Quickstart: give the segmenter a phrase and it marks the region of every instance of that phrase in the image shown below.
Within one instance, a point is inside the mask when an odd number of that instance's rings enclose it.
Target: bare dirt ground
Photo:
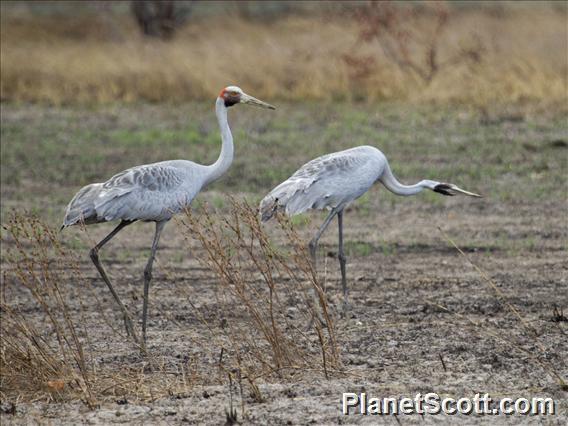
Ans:
[[[88,228],[88,235],[78,229],[66,230],[60,238],[77,252],[89,289],[78,286],[72,273],[61,285],[72,294],[84,296],[66,300],[72,312],[83,315],[90,341],[89,352],[101,372],[141,371],[143,379],[151,382],[154,370],[162,378],[190,374],[183,386],[172,387],[165,395],[159,382],[155,382],[156,394],[140,394],[140,382],[123,383],[105,391],[94,410],[82,401],[53,398],[34,400],[10,397],[9,389],[2,388],[1,424],[224,424],[232,395],[238,421],[247,424],[333,424],[506,423],[565,424],[568,417],[568,395],[557,379],[568,377],[567,354],[568,280],[566,198],[541,200],[537,186],[527,187],[528,197],[513,199],[492,195],[488,181],[480,181],[479,187],[463,186],[486,193],[486,199],[452,198],[379,202],[387,194],[383,188],[374,189],[367,200],[350,208],[345,218],[351,310],[345,318],[340,315],[341,298],[335,226],[329,228],[320,246],[318,271],[332,308],[343,366],[326,378],[319,367],[293,375],[256,381],[262,398],[255,397],[248,386],[229,388],[226,377],[217,366],[221,349],[201,318],[210,317],[210,327],[221,329],[223,325],[212,312],[219,310],[218,277],[196,260],[205,255],[197,240],[185,240],[183,226],[173,221],[166,228],[158,255],[151,292],[147,358],[142,356],[125,336],[116,306],[88,257],[88,247],[109,232],[111,224]],[[485,392],[495,399],[506,397],[551,397],[557,402],[555,416],[436,416],[428,415],[368,416],[340,414],[342,392],[366,392],[373,396],[409,396],[430,392],[458,399]],[[136,224],[127,228],[103,250],[101,258],[120,294],[135,318],[142,317],[142,274],[153,230],[152,224]],[[17,305],[36,325],[45,320],[3,260],[4,300]],[[504,298],[445,240],[440,228],[466,252],[467,257],[492,279]],[[307,242],[323,218],[313,213],[310,221],[298,225],[300,235]],[[235,306],[225,317],[237,323],[243,306]],[[226,195],[213,190],[203,196],[212,203]],[[269,223],[268,231],[279,245],[284,243]],[[549,156],[566,156],[565,147],[560,147]],[[525,327],[507,304],[513,305],[525,322]],[[3,251],[10,248],[9,239],[3,234]],[[15,192],[3,189],[4,197]],[[39,193],[39,201],[50,197]],[[222,206],[218,215],[228,214]]]

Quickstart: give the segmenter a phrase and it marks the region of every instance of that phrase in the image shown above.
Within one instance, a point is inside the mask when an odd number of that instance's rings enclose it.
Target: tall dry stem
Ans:
[[[217,294],[219,306],[218,312],[219,320],[224,326],[222,335],[214,336],[226,344],[225,364],[237,369],[252,387],[258,378],[275,375],[279,377],[294,375],[307,368],[312,369],[317,365],[325,376],[341,367],[334,325],[326,299],[316,277],[304,245],[289,222],[280,217],[279,226],[285,238],[284,248],[275,246],[260,223],[257,210],[246,202],[232,199],[231,215],[218,219],[212,215],[206,206],[199,216],[188,211],[181,221],[187,238],[195,238],[202,244],[205,253],[199,260],[217,274],[219,287]]]
[[[9,235],[9,239],[3,243],[10,245],[5,253],[6,268],[2,282],[3,299],[0,303],[2,314],[0,342],[0,365],[2,372],[2,394],[25,391],[53,397],[65,392],[80,393],[85,401],[92,406],[95,402],[91,387],[89,361],[85,355],[84,344],[89,339],[86,329],[77,325],[82,323],[78,318],[74,318],[66,302],[68,297],[61,285],[66,273],[77,269],[77,264],[60,243],[54,231],[37,219],[14,215],[3,228]],[[26,311],[30,307],[18,302],[20,293],[28,293],[27,301],[42,309],[46,323],[36,323],[27,316]],[[13,296],[8,299],[7,292]]]

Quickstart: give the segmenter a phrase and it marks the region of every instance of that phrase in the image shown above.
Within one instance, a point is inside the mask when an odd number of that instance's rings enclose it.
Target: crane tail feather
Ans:
[[[102,185],[100,182],[83,187],[73,198],[67,207],[62,227],[61,229],[80,223],[89,224],[105,221],[99,219],[95,207],[95,201],[99,195]]]
[[[261,220],[265,222],[272,218],[277,211],[284,211],[286,215],[291,216],[302,213],[310,209],[320,209],[324,207],[325,203],[324,201],[326,197],[315,190],[313,185],[314,181],[301,181],[293,180],[284,182],[269,193],[260,203],[260,208]]]

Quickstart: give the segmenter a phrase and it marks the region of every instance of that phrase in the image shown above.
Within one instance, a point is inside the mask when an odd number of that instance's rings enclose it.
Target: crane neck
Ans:
[[[384,172],[379,179],[388,190],[397,195],[405,196],[409,196],[414,195],[419,193],[425,189],[429,189],[433,190],[434,188],[439,182],[434,181],[430,180],[423,180],[413,185],[405,185],[399,182],[393,174],[387,162]]]
[[[218,123],[220,128],[222,143],[221,152],[217,160],[212,165],[208,166],[207,165],[209,173],[205,181],[204,186],[220,178],[224,174],[226,173],[232,163],[234,154],[233,137],[228,123],[227,114],[227,108],[222,98],[217,98],[215,107]]]

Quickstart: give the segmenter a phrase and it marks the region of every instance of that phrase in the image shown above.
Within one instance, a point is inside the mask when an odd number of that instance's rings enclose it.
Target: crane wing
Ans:
[[[341,192],[338,186],[350,181],[369,160],[358,148],[330,154],[319,157],[305,164],[288,179],[276,187],[262,200],[260,208],[263,222],[267,220],[279,209],[284,209],[288,215],[298,214],[310,209],[320,209],[333,204],[340,204],[350,191]]]
[[[157,209],[162,208],[156,204],[157,199],[162,199],[179,188],[183,181],[183,177],[179,169],[171,165],[157,164],[152,164],[130,168],[113,176],[107,182],[88,185],[78,192],[68,205],[64,221],[64,226],[70,226],[82,220],[86,223],[94,223],[119,219],[126,220],[151,219],[152,214],[156,214]]]
[[[165,165],[152,164],[148,165],[133,167],[117,174],[112,177],[102,185],[103,190],[106,191],[105,196],[113,198],[138,189],[149,191],[167,192],[177,189],[182,181],[178,168]]]

